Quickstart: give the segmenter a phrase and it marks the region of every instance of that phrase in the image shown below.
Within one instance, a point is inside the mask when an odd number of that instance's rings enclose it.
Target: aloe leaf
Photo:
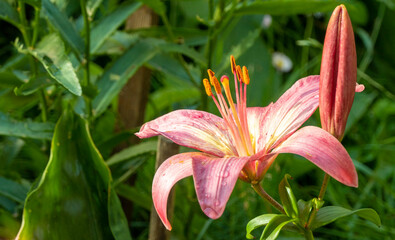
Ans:
[[[57,123],[51,146],[51,156],[42,176],[36,187],[29,193],[25,202],[22,225],[16,239],[38,239],[42,240],[73,239],[86,239],[109,240],[114,239],[118,240],[131,239],[128,229],[127,222],[117,197],[112,186],[112,179],[108,168],[91,139],[87,122],[67,109]]]

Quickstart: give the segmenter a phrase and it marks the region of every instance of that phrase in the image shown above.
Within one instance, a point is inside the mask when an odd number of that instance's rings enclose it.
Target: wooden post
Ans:
[[[179,153],[179,145],[176,144],[165,138],[161,136],[159,138],[156,159],[155,170],[167,159],[172,156]],[[149,232],[149,240],[165,240],[170,239],[170,232],[166,230],[163,224],[159,218],[153,205],[152,207],[150,219]],[[169,195],[168,202],[168,218],[171,219],[173,214],[174,206],[174,190],[172,190]]]
[[[150,85],[151,71],[147,68],[141,67],[128,81],[119,94],[118,101],[118,118],[116,131],[122,131],[126,129],[132,129],[142,125],[144,120],[144,115],[149,93]],[[158,17],[151,9],[144,5],[136,11],[127,19],[125,28],[126,30],[131,29],[146,28],[157,24]],[[121,203],[128,221],[132,221],[133,203],[130,201],[121,197]],[[135,136],[133,136],[126,142],[119,144],[114,152],[118,152],[125,148],[137,143],[140,140]],[[132,176],[124,182],[132,186],[136,177]]]

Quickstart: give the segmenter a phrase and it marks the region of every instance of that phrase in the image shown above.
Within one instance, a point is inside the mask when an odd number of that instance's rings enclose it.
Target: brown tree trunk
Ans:
[[[116,131],[129,130],[141,126],[144,120],[144,115],[150,87],[150,80],[151,74],[150,70],[144,67],[141,67],[128,82],[121,91],[118,98],[118,112],[119,118]],[[149,27],[157,24],[158,18],[151,9],[144,5],[130,16],[127,20],[125,28],[128,30]],[[133,203],[128,200],[121,197],[120,199],[126,216],[129,221],[131,221],[133,207]],[[139,140],[136,136],[132,136],[127,142],[120,144],[115,151],[119,151],[131,145],[136,144]],[[125,182],[130,185],[134,185],[134,178],[133,176]]]

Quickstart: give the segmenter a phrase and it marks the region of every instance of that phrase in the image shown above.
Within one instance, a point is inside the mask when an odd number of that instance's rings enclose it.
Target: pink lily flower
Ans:
[[[357,77],[357,60],[354,36],[352,25],[345,5],[339,5],[333,12],[328,25],[324,43],[321,67],[320,76],[320,85],[319,96],[320,113],[322,128],[324,129],[340,140],[343,138],[344,133],[347,121],[354,99],[355,91],[360,92],[364,90],[364,86],[356,83]]]
[[[209,69],[210,84],[208,79],[203,80],[206,92],[213,100],[217,106],[222,118],[204,111],[190,110],[177,110],[144,124],[141,129],[136,135],[141,138],[145,138],[162,135],[180,145],[196,149],[202,152],[186,152],[170,157],[159,167],[154,177],[152,189],[153,203],[160,218],[167,229],[171,231],[171,225],[167,217],[167,201],[170,190],[180,179],[193,176],[197,197],[202,210],[209,218],[216,219],[221,216],[232,191],[238,178],[253,184],[259,183],[270,166],[279,153],[292,153],[300,155],[306,158],[337,180],[346,185],[356,187],[358,183],[356,170],[350,157],[345,149],[337,139],[321,128],[309,126],[298,129],[313,113],[318,106],[319,76],[310,76],[299,80],[279,98],[277,102],[266,107],[246,107],[246,90],[250,80],[246,67],[237,66],[232,55],[231,62],[235,85],[235,105],[230,89],[228,76],[223,76],[219,82],[213,72]],[[212,90],[212,86],[215,91],[215,96]]]

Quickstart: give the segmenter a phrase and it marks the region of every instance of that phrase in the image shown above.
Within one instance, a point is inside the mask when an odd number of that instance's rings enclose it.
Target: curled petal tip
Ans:
[[[356,83],[355,91],[357,92],[361,92],[364,91],[365,87],[363,84],[360,84]]]

